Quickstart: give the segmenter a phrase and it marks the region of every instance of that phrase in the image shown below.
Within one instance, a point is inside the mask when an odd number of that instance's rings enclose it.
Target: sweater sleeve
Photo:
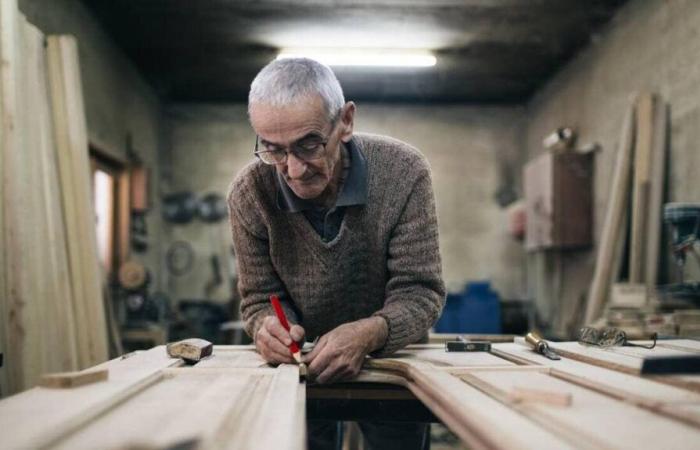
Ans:
[[[372,355],[380,357],[387,356],[409,344],[417,342],[438,319],[445,302],[445,288],[441,273],[441,260],[439,250],[437,218],[429,168],[426,167],[418,177],[413,186],[403,211],[389,241],[387,266],[389,277],[386,287],[386,298],[383,308],[374,314],[384,318],[388,325],[388,336],[384,346]]]
[[[236,188],[234,183],[228,195],[229,215],[232,235],[237,262],[238,274],[238,289],[241,297],[240,311],[246,332],[254,339],[264,317],[275,314],[269,300],[271,293],[280,296],[282,306],[290,323],[298,323],[297,316],[287,301],[288,297],[283,284],[274,268],[270,257],[269,244],[266,227],[261,223],[256,212],[255,203],[246,199],[250,200],[250,186]]]

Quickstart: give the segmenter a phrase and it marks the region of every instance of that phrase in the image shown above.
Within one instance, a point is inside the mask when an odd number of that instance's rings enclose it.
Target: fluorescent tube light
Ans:
[[[436,57],[429,52],[425,51],[377,49],[337,48],[339,49],[325,48],[321,49],[286,49],[280,52],[276,59],[304,57],[316,60],[330,66],[362,66],[385,67],[430,67],[436,65]]]

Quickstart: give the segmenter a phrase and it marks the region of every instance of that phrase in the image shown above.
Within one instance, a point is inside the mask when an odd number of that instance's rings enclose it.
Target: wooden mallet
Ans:
[[[202,359],[212,354],[213,350],[213,344],[207,340],[196,338],[191,338],[167,344],[166,349],[168,356],[175,358],[180,358],[189,364],[194,364],[198,362]]]

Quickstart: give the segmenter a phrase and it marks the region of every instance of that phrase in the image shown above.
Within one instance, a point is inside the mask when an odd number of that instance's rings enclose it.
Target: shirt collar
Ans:
[[[353,138],[346,145],[347,152],[350,159],[350,165],[349,172],[346,179],[341,188],[341,191],[336,200],[335,207],[345,206],[362,205],[367,203],[367,161],[360,149],[356,144]],[[301,198],[296,195],[287,184],[282,175],[275,171],[277,184],[277,205],[279,209],[294,213],[314,208],[314,204],[310,201]]]

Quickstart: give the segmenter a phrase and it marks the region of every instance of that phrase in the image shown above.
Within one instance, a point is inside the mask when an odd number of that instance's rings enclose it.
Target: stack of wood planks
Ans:
[[[18,12],[16,0],[3,0],[0,5],[0,55],[2,59],[0,70],[0,113],[2,117],[0,151],[2,182],[0,193],[0,349],[5,358],[0,380],[3,395],[32,387],[43,373],[74,370],[94,365],[107,359],[104,310],[95,240],[94,215],[91,204],[87,162],[88,147],[75,40],[67,37],[52,37],[48,40]]]
[[[608,350],[588,348],[573,342],[553,344],[563,358],[554,362],[516,343],[494,343],[492,352],[445,353],[443,345],[413,345],[386,359],[369,359],[356,381],[394,384],[406,387],[470,448],[489,449],[626,449],[693,449],[700,440],[700,377],[696,375],[638,376],[641,357],[700,353],[700,345],[692,340],[661,341],[654,350],[618,348]],[[197,449],[248,448],[304,449],[305,385],[298,377],[298,368],[292,365],[268,366],[251,346],[215,346],[213,356],[191,366],[183,366],[180,360],[168,358],[163,345],[97,366],[109,370],[109,380],[71,389],[36,388],[0,402],[0,426],[14,431],[2,437],[3,448],[168,448],[188,444]]]
[[[642,294],[638,306],[645,306],[655,290],[658,279],[662,226],[667,138],[668,105],[650,92],[638,95],[626,118],[622,129],[606,215],[598,245],[598,251],[594,275],[588,294],[585,323],[590,324],[603,314],[613,284],[622,278],[633,287],[640,286]],[[625,249],[629,249],[628,274],[621,274]],[[628,227],[630,238],[626,243]]]

